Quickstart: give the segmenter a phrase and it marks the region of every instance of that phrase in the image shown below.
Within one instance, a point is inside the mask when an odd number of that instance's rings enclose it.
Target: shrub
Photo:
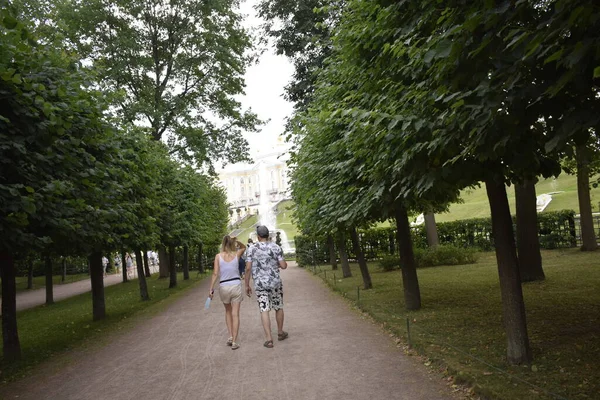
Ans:
[[[491,218],[475,218],[465,220],[437,223],[438,236],[442,246],[451,245],[461,248],[469,247],[484,251],[490,251],[494,249],[494,243],[492,233]],[[574,218],[575,212],[571,210],[539,213],[538,218],[540,245],[542,249],[549,249],[575,247],[577,243],[576,223]],[[367,260],[374,260],[393,254],[399,250],[396,241],[396,230],[393,226],[386,228],[377,228],[359,231],[361,246]],[[297,259],[300,265],[310,265],[314,263],[328,263],[328,252],[326,237],[295,236]],[[412,227],[412,241],[415,248],[426,248],[427,242],[425,227],[421,226]],[[348,234],[347,237],[347,250],[350,259],[356,258]],[[513,215],[513,227],[516,233],[516,221]]]
[[[380,258],[379,263],[382,270],[387,272],[395,270],[400,268],[400,261],[399,256],[395,255],[385,255],[381,260]]]
[[[451,245],[440,245],[436,247],[424,249],[415,248],[415,260],[417,264],[417,267],[427,267],[443,265],[452,265],[471,264],[477,262],[477,256],[475,248],[464,248]]]

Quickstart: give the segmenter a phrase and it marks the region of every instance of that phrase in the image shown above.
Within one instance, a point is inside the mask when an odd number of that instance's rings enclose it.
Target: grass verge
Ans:
[[[247,220],[242,223],[238,229],[242,230],[238,233],[237,237],[244,243],[246,243],[249,237],[250,233],[254,232],[254,226],[258,221],[258,217],[255,215],[251,215]]]
[[[169,279],[158,279],[157,274],[148,279],[148,288],[151,300],[146,302],[140,301],[138,279],[123,283],[105,287],[105,294],[107,318],[101,321],[92,322],[92,301],[90,293],[81,294],[48,306],[42,306],[22,311],[16,314],[22,351],[22,361],[15,364],[8,364],[0,357],[1,372],[0,377],[2,382],[12,381],[23,377],[36,365],[66,351],[91,343],[97,344],[108,338],[110,333],[127,327],[135,316],[147,316],[160,311],[186,291],[197,284],[208,275],[190,274],[190,280],[184,281],[181,272],[178,276],[178,287],[168,290]]]
[[[534,360],[531,366],[508,366],[505,361],[506,342],[502,324],[501,300],[494,253],[481,253],[478,263],[470,265],[433,267],[418,271],[423,306],[420,311],[408,312],[404,309],[401,275],[399,271],[381,272],[375,262],[370,266],[374,289],[360,292],[359,307],[399,337],[406,339],[406,319],[411,320],[411,341],[416,352],[429,357],[428,362],[454,378],[455,382],[471,384],[475,392],[487,398],[498,399],[596,399],[600,390],[600,371],[597,361],[600,355],[600,271],[597,261],[597,254],[580,252],[576,249],[543,251],[544,269],[547,277],[544,282],[528,283],[523,286],[527,315],[528,328]],[[341,271],[335,271],[336,281],[330,266],[321,266],[317,270],[322,279],[327,274],[327,284],[356,303],[357,288],[362,282],[357,265],[353,265],[353,278],[340,279]],[[528,381],[536,387],[521,382]]]

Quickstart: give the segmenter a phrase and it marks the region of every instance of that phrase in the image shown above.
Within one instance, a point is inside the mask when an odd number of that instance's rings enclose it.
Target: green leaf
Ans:
[[[452,104],[451,108],[454,109],[458,108],[464,105],[465,102],[464,99],[462,99],[458,101],[453,104]]]
[[[593,72],[593,78],[599,78],[600,76],[600,66],[599,66],[595,68]]]
[[[3,20],[3,24],[7,29],[11,30],[16,28],[18,24],[18,21],[11,15],[6,15]]]
[[[564,49],[560,49],[547,58],[545,59],[544,64],[546,64],[559,59],[562,56]]]
[[[25,188],[28,193],[34,193],[35,191],[35,189],[34,188],[30,186],[26,186],[26,188]]]
[[[23,209],[26,213],[31,215],[35,213],[37,209],[34,203],[30,201],[24,201],[23,204]]]

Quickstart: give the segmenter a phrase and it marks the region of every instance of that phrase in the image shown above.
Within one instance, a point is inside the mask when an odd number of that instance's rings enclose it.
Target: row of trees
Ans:
[[[241,130],[254,130],[259,122],[253,113],[242,110],[234,97],[242,92],[249,40],[231,1],[197,2],[127,1],[108,3],[101,1],[56,1],[0,3],[0,234],[0,268],[2,283],[2,319],[4,360],[11,361],[21,358],[16,321],[15,262],[36,253],[43,255],[51,278],[53,256],[80,256],[88,258],[92,287],[94,321],[105,317],[102,256],[114,252],[136,252],[141,299],[149,299],[142,261],[147,249],[159,248],[173,288],[176,284],[175,250],[183,247],[185,280],[190,276],[186,267],[190,246],[215,245],[226,230],[228,215],[225,193],[212,176],[198,171],[212,171],[214,161],[239,161],[247,158]]]
[[[396,222],[406,308],[420,309],[421,300],[411,243],[408,214],[412,212],[429,214],[441,211],[458,198],[460,190],[483,182],[490,204],[503,307],[503,317],[507,338],[507,360],[513,364],[531,361],[521,280],[543,279],[537,234],[534,184],[539,177],[557,176],[566,160],[575,159],[578,171],[583,250],[594,250],[598,247],[591,219],[589,192],[589,156],[598,148],[600,55],[600,6],[582,0],[469,2],[425,0],[406,2],[313,0],[309,7],[278,1],[263,1],[259,9],[272,23],[266,27],[282,53],[292,56],[297,72],[287,95],[296,102],[296,113],[289,126],[296,145],[293,161],[292,188],[298,222],[304,234],[341,236],[350,231],[366,288],[372,286],[359,246],[355,228],[392,218]],[[512,184],[517,187],[518,258],[505,186]]]

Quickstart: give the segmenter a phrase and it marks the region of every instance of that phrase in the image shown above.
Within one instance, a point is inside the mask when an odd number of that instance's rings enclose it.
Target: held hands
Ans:
[[[252,291],[251,287],[248,284],[246,287],[246,293],[248,297],[251,297]]]

